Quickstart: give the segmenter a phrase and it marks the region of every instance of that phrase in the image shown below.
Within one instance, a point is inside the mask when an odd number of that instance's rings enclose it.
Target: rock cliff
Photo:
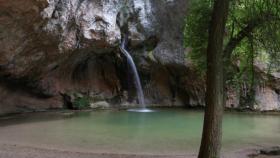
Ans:
[[[135,92],[132,79],[125,60],[118,47],[121,39],[121,32],[118,26],[118,15],[125,2],[128,7],[128,13],[130,14],[128,36],[129,40],[128,47],[138,67],[143,86],[147,104],[154,104],[166,106],[189,106],[203,105],[205,87],[203,79],[196,74],[195,70],[185,58],[186,50],[183,46],[183,38],[184,18],[187,13],[188,4],[186,0],[163,0],[159,1],[149,0],[133,0],[129,1],[111,0],[12,0],[0,0],[0,110],[0,114],[14,112],[39,110],[53,108],[61,108],[67,105],[67,96],[69,92],[78,92],[84,95],[91,96],[97,100],[105,100],[116,106],[126,101],[135,102]],[[257,98],[271,98],[278,103],[272,109],[279,107],[279,87],[273,89],[269,88],[265,93],[258,93]],[[267,106],[261,102],[262,106]]]

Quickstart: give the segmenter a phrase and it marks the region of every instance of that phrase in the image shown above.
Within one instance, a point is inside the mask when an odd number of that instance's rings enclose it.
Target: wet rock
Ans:
[[[274,146],[276,147],[272,147],[260,150],[260,154],[265,155],[275,156],[278,155],[280,156],[280,147],[278,146]]]

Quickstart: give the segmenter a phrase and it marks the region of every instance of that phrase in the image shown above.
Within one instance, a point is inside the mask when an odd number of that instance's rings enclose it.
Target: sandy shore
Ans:
[[[101,153],[96,153],[80,151],[71,151],[60,149],[50,149],[42,148],[27,146],[18,145],[4,144],[0,144],[0,158],[195,158],[198,156],[193,154],[187,155],[151,155],[129,154],[121,154]],[[248,155],[253,153],[257,151],[253,149],[246,149],[238,151],[237,151],[230,153],[223,153],[223,158],[249,158]],[[280,158],[279,156],[270,157],[259,156],[255,158]]]
[[[15,145],[1,144],[0,145],[0,158],[187,158],[195,158],[195,155],[145,155],[141,155],[123,154],[119,154],[99,153],[93,153],[87,152],[71,151],[61,150],[47,149],[32,147]]]

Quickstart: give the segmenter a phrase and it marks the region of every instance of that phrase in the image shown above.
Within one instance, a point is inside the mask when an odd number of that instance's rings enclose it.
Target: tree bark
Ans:
[[[224,72],[223,68],[224,62],[223,57],[223,43],[225,28],[229,7],[229,0],[215,0],[209,32],[208,46],[207,51],[207,79],[206,102],[206,106],[204,118],[204,124],[200,150],[198,158],[219,158],[220,156],[221,145],[222,133],[222,120],[224,108],[225,99],[224,98]]]

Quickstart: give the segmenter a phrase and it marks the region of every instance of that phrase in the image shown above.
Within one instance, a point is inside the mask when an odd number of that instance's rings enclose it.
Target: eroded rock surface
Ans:
[[[124,57],[120,52],[118,47],[121,39],[121,31],[118,25],[118,15],[125,2],[117,0],[9,0],[0,0],[0,98],[0,114],[5,113],[25,111],[31,111],[52,108],[62,108],[65,104],[65,94],[70,91],[76,91],[85,95],[94,95],[116,106],[128,101],[132,103],[136,102],[132,76],[129,71]],[[205,84],[203,78],[199,77],[192,65],[185,61],[185,50],[183,46],[183,38],[184,18],[187,12],[188,0],[132,0],[127,2],[129,16],[128,31],[129,42],[127,47],[134,58],[142,80],[147,104],[156,104],[166,106],[190,106],[204,105]],[[272,109],[262,102],[264,98],[271,98],[275,102],[279,96],[279,83],[278,88],[271,90],[266,88],[266,93],[257,93],[260,99],[261,109]],[[229,107],[238,103],[233,97],[233,101],[228,103]],[[277,87],[276,84],[268,87]]]
[[[121,32],[117,25],[118,14],[125,1],[110,0],[106,1],[100,0],[12,0],[1,0],[0,5],[1,49],[0,53],[1,105],[1,113],[16,112],[24,110],[33,110],[49,108],[62,108],[64,101],[64,94],[68,91],[78,91],[84,94],[93,94],[98,95],[112,103],[121,103],[123,93],[129,91],[130,96],[128,98],[131,102],[135,102],[133,83],[126,65],[124,57],[120,53],[118,48],[121,38]],[[184,51],[182,45],[182,37],[183,21],[176,20],[186,15],[187,4],[184,0],[168,1],[134,0],[127,3],[131,18],[129,22],[129,48],[136,61],[142,77],[147,97],[148,103],[185,105],[187,99],[182,98],[180,92],[187,93],[191,92],[180,87],[178,81],[186,83],[186,72],[187,68],[184,64]],[[182,72],[182,76],[176,74],[177,69]],[[148,95],[149,89],[153,90],[152,94]],[[153,55],[153,60],[149,59]],[[172,16],[181,16],[175,18]],[[177,88],[173,88],[175,84]]]

